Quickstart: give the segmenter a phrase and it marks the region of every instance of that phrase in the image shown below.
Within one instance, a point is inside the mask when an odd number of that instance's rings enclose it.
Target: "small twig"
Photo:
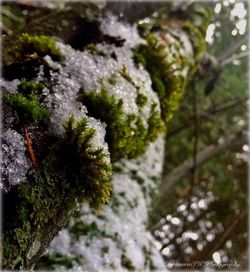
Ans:
[[[28,148],[28,152],[32,162],[33,167],[36,167],[37,166],[37,162],[36,158],[32,145],[32,141],[29,134],[28,130],[25,126],[25,132],[26,144]]]

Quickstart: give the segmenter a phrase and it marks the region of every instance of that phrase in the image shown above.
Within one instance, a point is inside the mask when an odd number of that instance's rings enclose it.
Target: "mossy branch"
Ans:
[[[9,269],[17,268],[19,266],[25,269],[30,269],[36,262],[54,237],[66,222],[69,217],[77,208],[78,203],[86,201],[97,210],[101,209],[102,204],[107,203],[109,199],[112,186],[110,181],[112,169],[107,160],[106,155],[102,149],[93,147],[93,139],[95,132],[89,125],[86,118],[77,121],[71,116],[65,125],[65,137],[53,145],[48,156],[38,168],[28,177],[27,181],[19,184],[4,197],[5,204],[3,214],[4,215],[3,263],[4,268]]]

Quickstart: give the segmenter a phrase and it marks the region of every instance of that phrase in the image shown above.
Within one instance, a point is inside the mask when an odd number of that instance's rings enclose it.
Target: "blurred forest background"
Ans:
[[[213,22],[208,26],[206,39],[207,43],[207,52],[212,55],[204,57],[207,69],[206,71],[201,71],[186,92],[178,112],[174,116],[167,136],[165,156],[165,178],[163,178],[163,184],[172,180],[172,186],[165,186],[160,199],[152,214],[150,229],[159,242],[158,246],[161,250],[168,264],[168,269],[177,268],[174,263],[189,263],[195,261],[213,261],[219,265],[226,263],[238,263],[238,269],[247,270],[248,252],[248,205],[247,162],[249,158],[249,147],[245,136],[247,132],[247,109],[249,104],[248,91],[248,58],[249,54],[248,37],[248,3],[241,1],[217,1],[211,4],[213,12]],[[229,143],[223,146],[223,139]],[[195,167],[185,167],[185,163],[190,165]],[[187,268],[181,266],[177,269]]]
[[[249,158],[249,146],[247,142],[247,111],[249,102],[248,95],[248,58],[249,54],[248,33],[248,1],[224,0],[226,1],[211,1],[210,5],[213,12],[213,20],[207,30],[207,53],[202,58],[202,64],[199,71],[188,88],[179,108],[171,122],[167,135],[165,150],[165,166],[161,194],[152,209],[150,222],[148,227],[157,240],[156,246],[160,249],[170,270],[191,269],[178,265],[197,261],[214,261],[218,266],[224,263],[235,265],[233,268],[237,270],[237,264],[243,270],[248,268],[248,197],[247,174],[247,162]],[[20,1],[20,7],[14,6],[9,3],[3,3],[2,14],[3,18],[2,31],[4,35],[10,34],[12,30],[21,27],[27,22],[37,17],[44,16],[52,5],[61,3],[44,2],[44,13],[36,14],[36,1]],[[26,5],[26,13],[23,13],[23,5]],[[198,266],[210,266],[203,263]]]

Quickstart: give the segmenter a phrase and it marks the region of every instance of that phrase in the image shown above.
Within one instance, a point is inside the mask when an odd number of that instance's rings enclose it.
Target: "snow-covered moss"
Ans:
[[[106,138],[113,162],[124,157],[133,158],[144,153],[149,142],[154,141],[161,132],[163,127],[159,113],[153,108],[148,121],[148,129],[145,127],[141,116],[133,114],[126,115],[122,109],[123,100],[116,101],[115,97],[109,95],[107,90],[103,88],[98,94],[90,93],[83,98],[83,102],[87,108],[90,115],[98,119],[100,119],[107,124],[107,131]]]
[[[158,270],[164,270],[164,263],[159,253],[155,247],[153,238],[147,230],[147,213],[154,195],[160,182],[160,178],[162,171],[164,137],[160,137],[157,141],[151,144],[144,155],[137,159],[132,160],[124,159],[114,164],[114,169],[115,173],[112,178],[113,188],[112,195],[109,204],[98,214],[94,214],[88,205],[83,205],[78,213],[72,217],[67,225],[52,242],[48,254],[41,259],[41,265],[46,263],[49,259],[55,271],[62,271],[66,270],[64,264],[58,264],[56,258],[53,263],[53,256],[60,256],[69,260],[73,256],[77,256],[80,261],[77,264],[73,259],[70,264],[70,271],[85,270],[96,270],[121,271],[133,270],[138,270],[142,269],[147,271]]]
[[[149,72],[151,76],[153,89],[156,91],[160,98],[163,119],[167,122],[172,118],[173,112],[175,110],[178,108],[178,103],[181,98],[183,94],[186,83],[187,61],[186,57],[182,56],[180,53],[180,44],[176,40],[172,42],[167,43],[164,38],[159,35],[150,33],[147,37],[147,45],[141,44],[135,51],[134,58],[136,63],[141,63]]]
[[[18,263],[25,268],[31,268],[33,258],[37,258],[36,254],[44,252],[44,244],[48,244],[54,236],[57,231],[64,225],[70,214],[76,210],[78,204],[87,201],[95,209],[99,210],[102,204],[108,202],[112,186],[110,182],[111,172],[111,167],[107,162],[106,155],[101,148],[97,149],[93,147],[92,142],[95,131],[88,127],[88,123],[86,117],[79,121],[75,121],[71,116],[65,126],[65,135],[63,139],[56,142],[51,148],[50,152],[38,168],[33,170],[33,173],[29,175],[26,181],[21,183],[9,192],[5,199],[7,208],[4,210],[10,212],[4,215],[5,225],[3,247],[3,266],[9,268],[14,268]],[[48,233],[50,229],[53,233]],[[11,196],[15,196],[15,200]],[[19,209],[15,206],[18,205]]]
[[[56,42],[50,37],[43,35],[33,35],[26,33],[22,33],[15,42],[13,46],[6,51],[7,56],[5,56],[8,63],[12,63],[17,62],[21,63],[30,60],[37,60],[41,61],[41,58],[47,55],[51,56],[55,60],[60,60],[64,58],[56,45]]]
[[[1,144],[2,142],[1,149],[2,153],[1,172],[2,178],[1,183],[1,187],[4,191],[8,191],[10,187],[15,185],[24,180],[27,172],[31,165],[30,161],[28,159],[25,155],[26,150],[24,137],[14,130],[10,129],[6,131],[1,135]]]

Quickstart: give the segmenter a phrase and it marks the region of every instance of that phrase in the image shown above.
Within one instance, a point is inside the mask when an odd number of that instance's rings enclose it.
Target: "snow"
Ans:
[[[25,155],[26,150],[25,141],[23,137],[17,132],[13,130],[9,129],[3,133],[1,137],[2,149],[2,157],[1,170],[2,176],[1,187],[6,191],[8,191],[9,187],[13,186],[25,180],[26,173],[31,166],[31,162],[27,158]]]

